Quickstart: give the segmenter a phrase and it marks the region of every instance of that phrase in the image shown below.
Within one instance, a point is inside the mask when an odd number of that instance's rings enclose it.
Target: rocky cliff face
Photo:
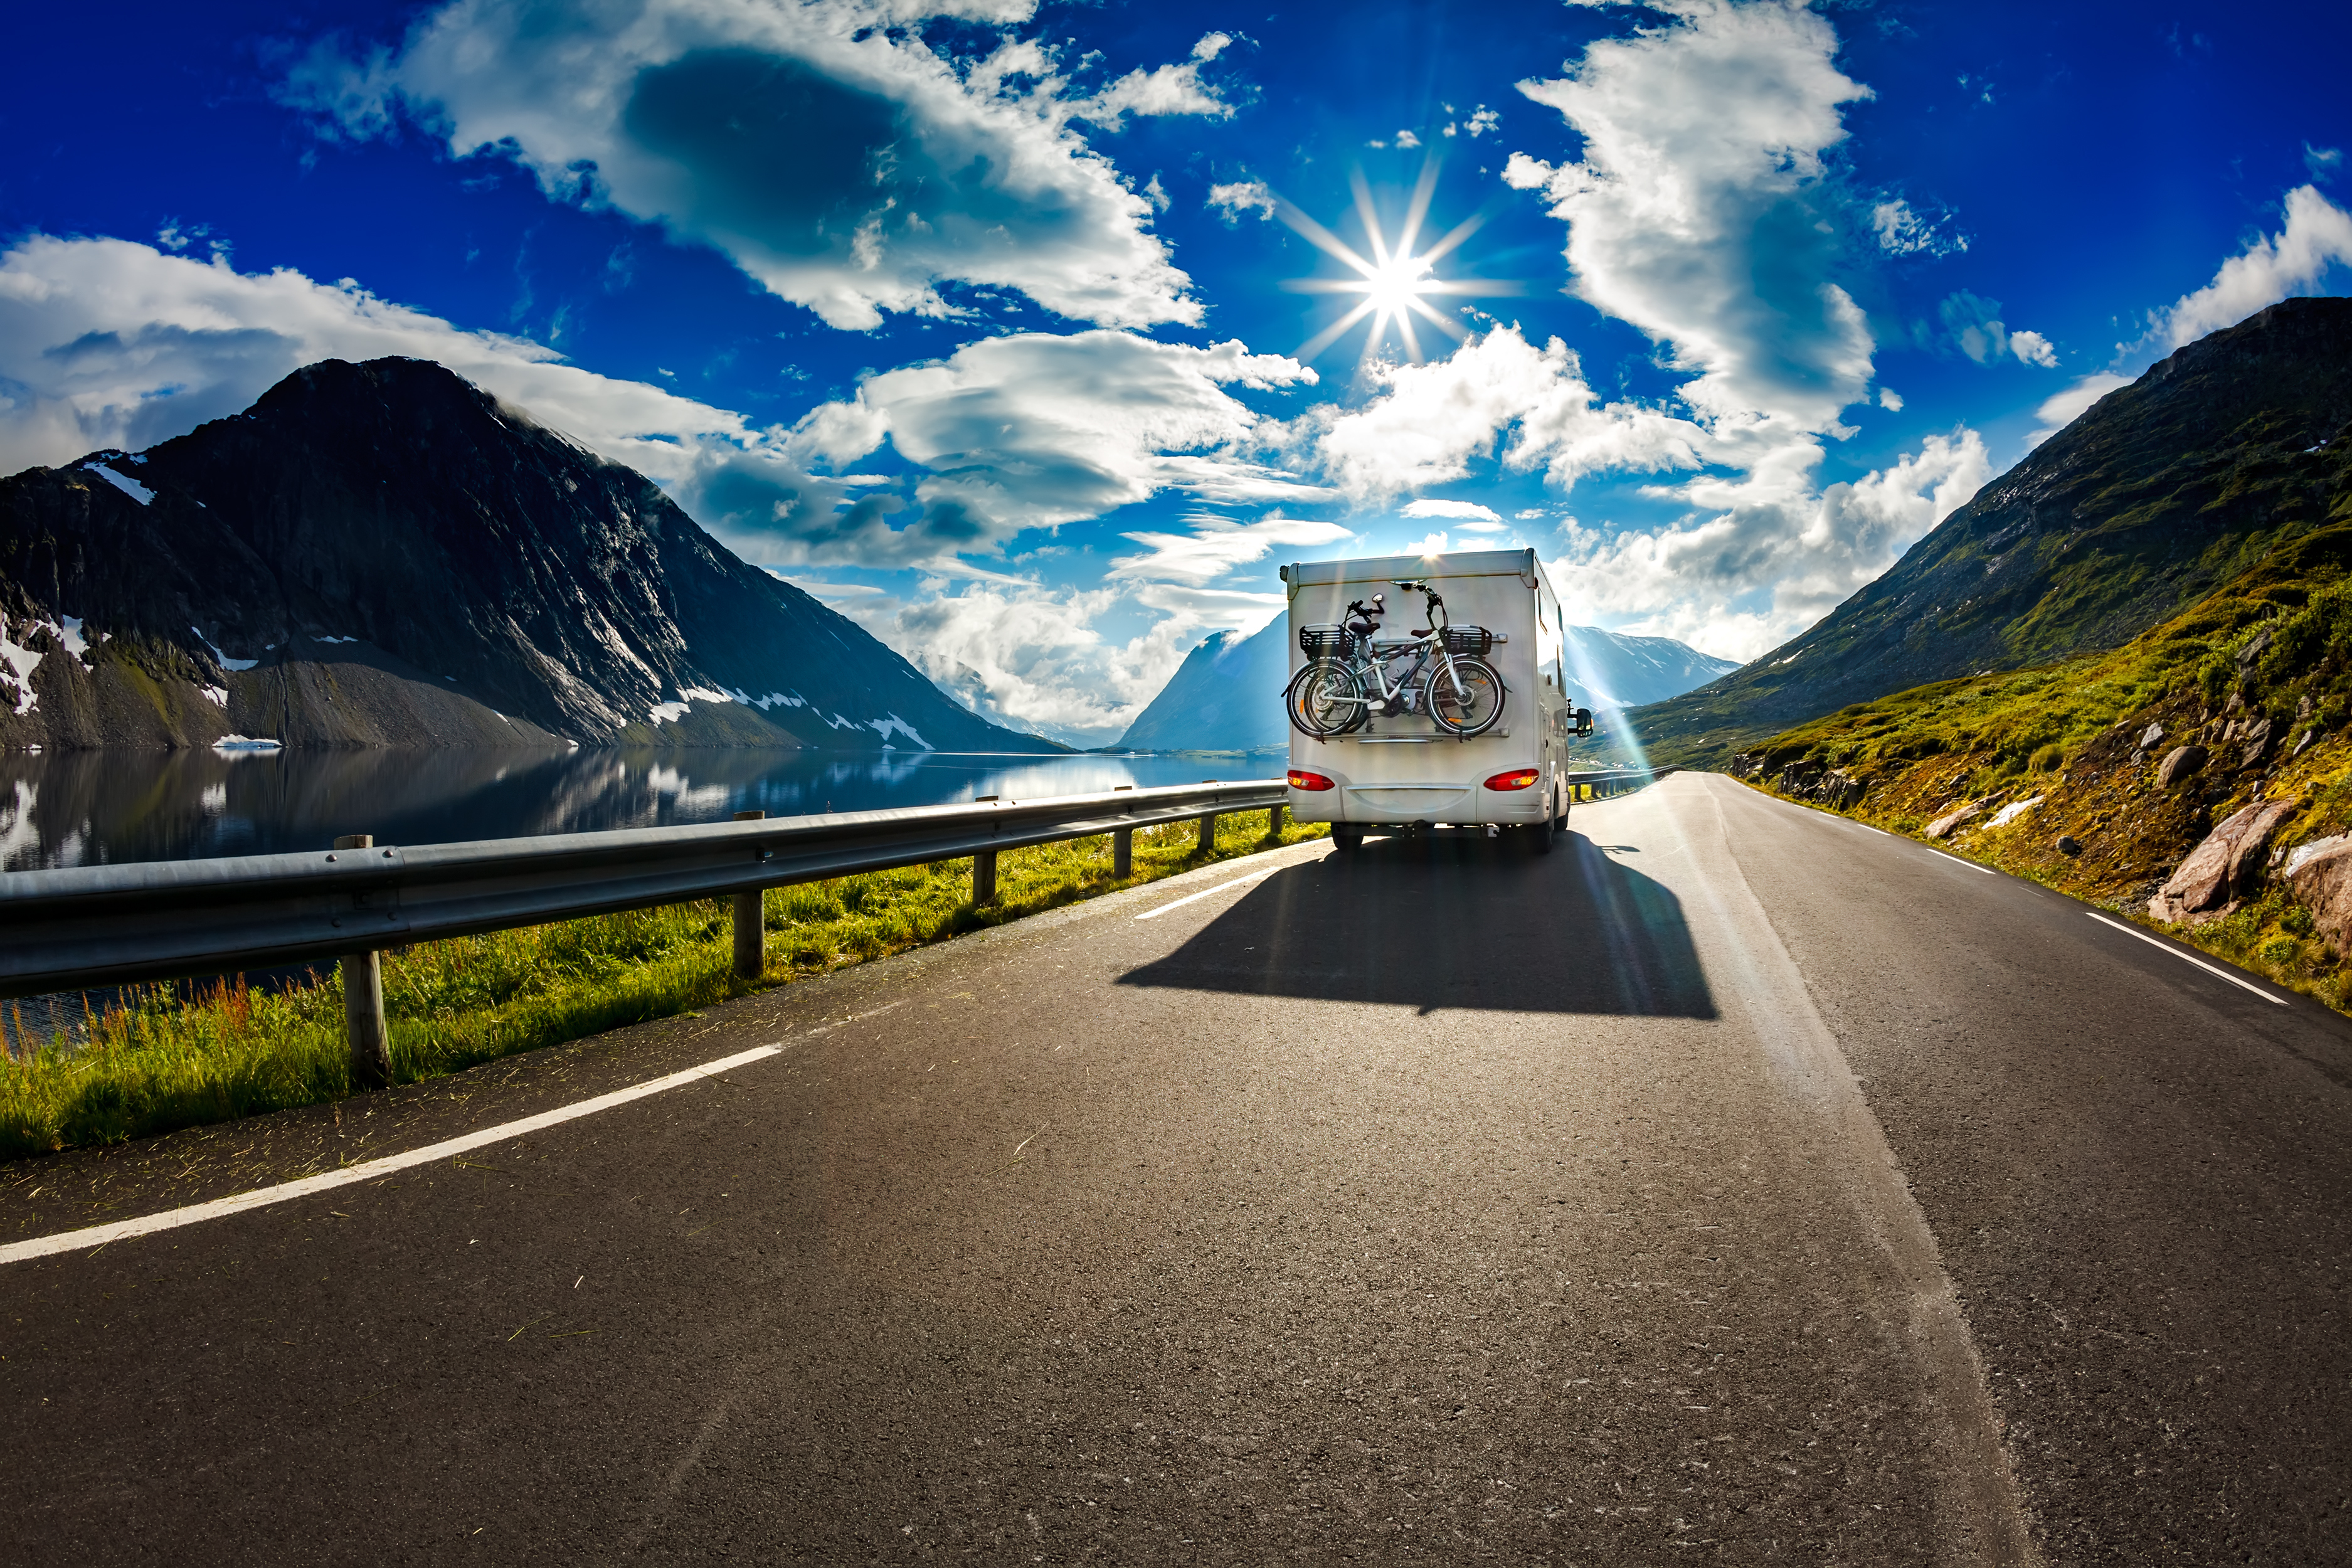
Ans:
[[[195,745],[236,733],[298,746],[646,744],[1024,751],[1060,749],[979,720],[855,624],[728,552],[641,474],[599,458],[434,363],[390,359],[307,366],[271,389],[248,411],[136,455],[108,453],[0,480],[0,746]]]
[[[1895,567],[1808,631],[1734,674],[1633,718],[1643,740],[1661,761],[1697,760],[1851,703],[1973,672],[2036,665],[2127,642],[2326,515],[2335,491],[2325,446],[2352,426],[2352,299],[2291,299],[2185,348],[2102,400],[1918,542]]]

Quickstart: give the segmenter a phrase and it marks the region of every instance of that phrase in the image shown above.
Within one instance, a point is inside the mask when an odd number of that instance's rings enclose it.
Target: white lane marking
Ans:
[[[2242,988],[2275,1005],[2289,1005],[2284,999],[2272,994],[2236,974],[2189,953],[2130,925],[2093,911],[2084,911],[2095,921],[2147,942],[2168,953]]]
[[[1935,850],[1931,848],[1929,852],[1958,865],[1990,875],[1998,874],[1993,868],[1983,867],[1941,851]]]
[[[0,1246],[0,1265],[88,1248],[274,1205],[348,1185],[374,1180],[394,1172],[444,1159],[701,1080],[781,1052],[782,1047],[768,1045],[581,1102],[404,1152],[277,1185],[133,1219]]]
[[[1197,893],[1171,901],[1133,917],[1137,921],[1150,920],[1198,900],[1270,875],[1283,868],[1268,868],[1231,880]]]

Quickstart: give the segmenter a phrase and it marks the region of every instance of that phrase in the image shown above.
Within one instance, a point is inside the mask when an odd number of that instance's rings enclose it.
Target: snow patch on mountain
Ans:
[[[114,470],[101,463],[92,462],[84,465],[86,471],[92,472],[109,482],[142,506],[151,505],[155,492],[148,487]]]

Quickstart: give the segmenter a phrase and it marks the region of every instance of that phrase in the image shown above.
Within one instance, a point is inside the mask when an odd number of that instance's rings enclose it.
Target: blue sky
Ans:
[[[0,110],[0,470],[160,440],[239,407],[296,363],[402,352],[438,359],[608,455],[646,470],[746,557],[810,586],[979,704],[1065,739],[1110,740],[1204,634],[1271,617],[1283,560],[1425,547],[1537,546],[1581,619],[1750,658],[1808,626],[2116,379],[2288,293],[2340,292],[2352,278],[2347,9],[1916,4],[1162,5],[739,0],[459,0],[456,5],[45,8],[11,18],[12,91]]]

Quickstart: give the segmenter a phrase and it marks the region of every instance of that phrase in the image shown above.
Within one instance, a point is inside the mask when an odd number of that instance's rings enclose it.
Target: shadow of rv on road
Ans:
[[[1371,838],[1353,856],[1337,854],[1287,868],[1245,894],[1176,952],[1122,975],[1120,984],[1412,1006],[1424,1015],[1443,1009],[1715,1019],[1717,1015],[1677,899],[1666,887],[1614,859],[1580,834],[1569,834],[1549,857],[1534,857],[1511,837]]]

